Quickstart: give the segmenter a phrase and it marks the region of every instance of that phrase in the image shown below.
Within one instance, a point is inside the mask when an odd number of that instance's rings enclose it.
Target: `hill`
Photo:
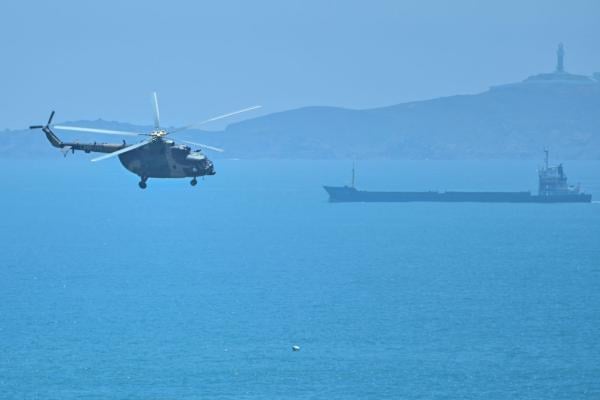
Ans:
[[[318,159],[352,158],[431,159],[538,158],[544,147],[552,149],[556,157],[564,159],[600,159],[600,83],[590,78],[584,82],[563,80],[537,80],[531,78],[521,83],[496,87],[479,94],[454,96],[365,110],[354,110],[331,107],[309,107],[276,113],[230,125],[224,131],[216,133],[196,132],[185,133],[180,137],[226,147],[226,158],[273,158]],[[56,149],[51,148],[42,135],[27,131],[0,131],[0,156],[42,156],[56,153]],[[146,130],[150,128],[100,120],[96,121],[79,121],[75,124],[113,129]],[[80,141],[89,139],[79,134]]]

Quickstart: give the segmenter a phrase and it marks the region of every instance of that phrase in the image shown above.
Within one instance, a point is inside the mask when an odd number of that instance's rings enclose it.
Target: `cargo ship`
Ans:
[[[591,194],[581,193],[579,185],[573,186],[568,184],[568,180],[562,164],[555,166],[549,166],[549,155],[546,149],[544,166],[538,170],[539,185],[537,194],[533,194],[529,191],[509,192],[446,191],[442,192],[437,191],[411,192],[371,191],[357,190],[354,184],[355,176],[354,165],[352,169],[352,182],[350,186],[323,186],[328,193],[330,202],[476,202],[499,203],[590,203],[592,199]]]

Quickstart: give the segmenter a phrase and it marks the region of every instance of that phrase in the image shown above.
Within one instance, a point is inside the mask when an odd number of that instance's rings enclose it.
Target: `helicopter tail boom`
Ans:
[[[48,126],[46,126],[42,128],[42,129],[46,136],[48,140],[54,147],[61,148],[65,147],[65,145],[54,133]]]
[[[69,151],[74,152],[77,150],[83,151],[87,153],[93,152],[106,153],[111,153],[127,147],[126,142],[120,143],[88,143],[68,142],[64,142],[58,138],[51,128],[50,126],[55,113],[53,110],[46,125],[40,125],[30,126],[30,129],[40,129],[45,133],[46,137],[52,146],[63,150],[65,153]]]

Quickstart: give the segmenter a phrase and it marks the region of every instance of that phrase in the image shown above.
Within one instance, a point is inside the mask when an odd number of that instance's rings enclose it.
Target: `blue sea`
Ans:
[[[215,161],[217,173],[191,188],[187,180],[151,180],[145,192],[137,187],[137,178],[113,160],[92,165],[83,154],[62,159],[58,154],[55,160],[0,160],[0,399],[489,399],[600,399],[600,204],[329,204],[321,184],[349,184],[351,161]],[[399,190],[533,190],[537,187],[536,161],[361,161],[357,163],[357,186],[366,189]],[[600,162],[570,161],[564,166],[569,177],[600,200]]]

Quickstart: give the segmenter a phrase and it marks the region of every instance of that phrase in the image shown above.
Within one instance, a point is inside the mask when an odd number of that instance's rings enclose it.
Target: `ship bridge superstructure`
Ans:
[[[549,154],[548,150],[545,150],[545,163],[543,167],[539,169],[538,173],[539,179],[539,185],[538,192],[539,196],[548,196],[563,195],[578,194],[580,190],[578,186],[573,186],[568,184],[568,179],[564,171],[563,165],[551,166],[549,164]]]

